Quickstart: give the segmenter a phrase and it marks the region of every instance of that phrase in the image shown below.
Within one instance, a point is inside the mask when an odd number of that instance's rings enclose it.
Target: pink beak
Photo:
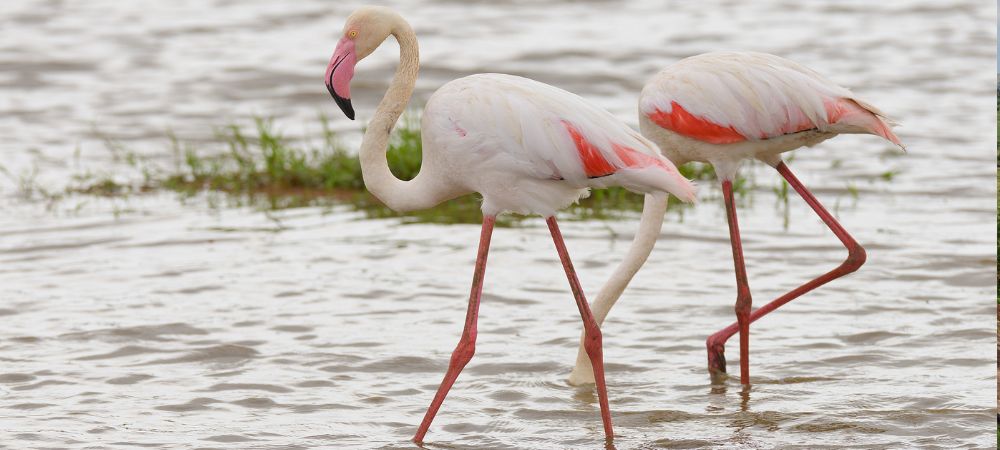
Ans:
[[[334,100],[349,119],[354,120],[355,115],[350,98],[350,82],[353,76],[356,62],[356,57],[354,41],[345,37],[339,41],[326,70],[325,77],[325,84]]]

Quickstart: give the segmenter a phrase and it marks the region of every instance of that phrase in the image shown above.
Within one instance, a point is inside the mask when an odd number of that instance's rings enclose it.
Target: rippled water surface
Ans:
[[[344,18],[355,5],[336,2],[194,1],[8,1],[0,14],[0,150],[9,178],[0,184],[0,448],[231,448],[406,447],[436,388],[461,329],[479,229],[469,225],[402,224],[399,220],[369,220],[348,207],[302,208],[266,213],[155,193],[115,200],[81,196],[54,203],[26,202],[16,192],[18,174],[35,172],[39,183],[57,190],[73,173],[124,169],[103,149],[102,136],[110,136],[152,158],[169,162],[164,136],[168,128],[186,140],[211,140],[214,127],[265,114],[291,134],[316,135],[318,111],[339,116],[319,80]],[[670,213],[659,246],[604,326],[609,388],[619,448],[993,447],[996,397],[993,318],[995,192],[993,82],[996,5],[983,1],[815,2],[687,2],[666,7],[655,1],[510,4],[426,0],[394,4],[412,22],[421,40],[423,67],[416,104],[449,79],[486,70],[534,77],[589,97],[633,124],[636,93],[654,71],[686,55],[721,49],[770,51],[803,62],[858,92],[906,124],[898,131],[911,150],[903,157],[873,137],[843,136],[796,154],[792,167],[868,249],[869,261],[859,272],[810,294],[753,326],[753,389],[744,394],[735,380],[713,387],[705,371],[704,338],[733,319],[734,284],[726,224],[717,191],[706,186],[698,207]],[[595,394],[564,383],[574,359],[580,320],[543,222],[535,220],[495,232],[487,273],[476,356],[462,374],[427,437],[431,448],[600,448],[604,446]],[[838,264],[845,254],[839,243],[796,197],[786,205],[775,196],[776,175],[757,166],[751,170],[757,185],[739,209],[749,273],[757,305]],[[637,220],[563,223],[564,233],[586,290],[594,294],[626,249]],[[369,117],[394,67],[395,47],[390,44],[359,65],[353,92],[360,118]],[[356,142],[359,124],[337,119],[335,126]]]

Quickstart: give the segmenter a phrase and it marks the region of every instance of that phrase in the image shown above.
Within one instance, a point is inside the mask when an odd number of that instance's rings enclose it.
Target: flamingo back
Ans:
[[[872,105],[860,99],[849,90],[836,84],[808,68],[775,55],[750,52],[714,52],[686,58],[661,71],[644,87],[640,99],[640,112],[657,125],[687,137],[714,144],[725,144],[768,139],[812,129],[833,133],[860,133],[875,134],[904,147],[890,128],[895,123]]]
[[[424,114],[423,128],[431,146],[438,148],[451,163],[441,161],[469,178],[486,179],[502,177],[512,184],[520,180],[552,182],[575,189],[622,186],[638,193],[670,192],[685,201],[694,201],[695,189],[660,152],[655,145],[608,112],[571,93],[546,84],[517,76],[498,74],[479,74],[452,81],[437,91],[428,102]],[[487,196],[490,187],[471,186]]]

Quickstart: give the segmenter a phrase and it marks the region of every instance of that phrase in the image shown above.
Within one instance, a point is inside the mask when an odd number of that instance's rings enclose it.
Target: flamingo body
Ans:
[[[658,144],[665,155],[677,164],[693,161],[710,162],[722,169],[735,168],[741,160],[752,158],[773,161],[779,154],[804,146],[811,146],[842,133],[876,134],[903,148],[902,144],[891,130],[893,123],[879,110],[844,88],[806,67],[775,55],[750,52],[713,52],[683,59],[658,73],[643,89],[639,99],[640,124],[643,134]]]
[[[672,192],[686,201],[693,201],[695,194],[691,184],[679,174],[675,166],[662,156],[655,145],[606,111],[569,92],[529,79],[505,74],[478,74],[451,81],[438,90],[428,101],[422,119],[424,157],[443,169],[438,172],[439,182],[454,184],[483,196],[483,209],[486,214],[510,212],[548,216],[587,195],[588,188],[622,186],[639,193]]]

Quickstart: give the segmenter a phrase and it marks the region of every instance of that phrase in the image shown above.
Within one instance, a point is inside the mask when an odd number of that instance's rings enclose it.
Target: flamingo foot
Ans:
[[[706,342],[708,361],[708,370],[713,384],[722,384],[728,377],[726,370],[725,347],[725,340],[715,335],[708,337]]]

